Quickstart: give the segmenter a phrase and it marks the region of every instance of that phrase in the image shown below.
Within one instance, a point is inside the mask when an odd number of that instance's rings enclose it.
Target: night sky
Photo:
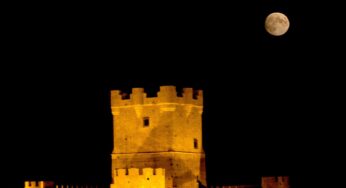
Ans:
[[[259,183],[259,177],[265,175],[290,175],[295,187],[305,187],[334,174],[334,171],[322,170],[337,165],[337,157],[330,160],[321,155],[338,156],[332,149],[342,143],[341,138],[335,134],[336,107],[340,81],[335,56],[325,52],[333,47],[332,42],[341,43],[341,31],[330,34],[327,10],[296,1],[272,0],[260,0],[229,3],[204,3],[148,5],[87,5],[69,6],[61,5],[64,9],[48,6],[37,11],[31,10],[20,16],[13,14],[13,29],[9,26],[10,34],[8,68],[3,71],[11,75],[2,77],[2,107],[5,112],[1,131],[4,146],[2,171],[8,175],[8,181],[20,186],[25,179],[35,180],[43,179],[61,182],[110,182],[110,154],[112,150],[112,121],[109,96],[110,89],[121,89],[129,92],[132,87],[144,87],[150,95],[154,95],[161,85],[175,85],[180,89],[185,86],[204,90],[203,140],[206,153],[208,184]],[[264,31],[264,20],[268,14],[276,11],[283,12],[288,16],[291,25],[289,31],[281,37],[273,37]]]

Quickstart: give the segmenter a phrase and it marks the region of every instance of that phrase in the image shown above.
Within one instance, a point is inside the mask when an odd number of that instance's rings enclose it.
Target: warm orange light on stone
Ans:
[[[152,188],[161,188],[165,187],[165,176],[164,169],[156,168],[158,169],[146,168],[142,169],[142,173],[140,173],[138,168],[132,168],[128,169],[117,169],[115,172],[114,180],[114,184],[111,184],[111,188],[121,188],[119,187],[128,188],[142,188],[140,187],[147,188],[145,187]],[[128,172],[125,171],[128,170]]]
[[[24,184],[24,188],[49,188],[54,187],[54,182],[52,181],[25,181]]]
[[[164,179],[157,177],[153,186],[165,185],[162,187],[181,187],[198,188],[197,180],[206,185],[205,158],[202,143],[202,122],[203,100],[202,90],[194,92],[192,88],[183,88],[182,97],[178,97],[175,86],[161,86],[156,97],[148,98],[143,88],[133,88],[129,99],[122,99],[122,95],[121,91],[117,90],[111,92],[111,106],[113,115],[114,137],[114,149],[112,155],[112,165],[114,188],[118,185],[116,181],[125,182],[121,178],[126,179],[134,185],[141,185],[137,182],[143,182],[143,176],[132,175],[116,176],[116,169],[128,169],[161,168],[165,170]],[[127,184],[120,184],[124,186]]]
[[[24,186],[24,188],[44,188],[44,181],[38,181],[40,182],[32,181],[25,181]]]

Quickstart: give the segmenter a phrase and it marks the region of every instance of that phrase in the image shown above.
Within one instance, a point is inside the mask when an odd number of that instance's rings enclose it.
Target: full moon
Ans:
[[[268,33],[274,36],[280,36],[284,34],[288,31],[290,24],[288,18],[283,14],[279,12],[273,12],[266,17],[265,24],[265,28]]]

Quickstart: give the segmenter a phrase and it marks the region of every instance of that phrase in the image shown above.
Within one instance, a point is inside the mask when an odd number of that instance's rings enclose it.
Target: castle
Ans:
[[[202,142],[202,123],[203,101],[203,94],[201,90],[194,91],[192,88],[185,88],[179,97],[175,86],[161,86],[156,98],[147,96],[143,88],[133,88],[130,95],[124,93],[118,90],[111,91],[111,109],[113,117],[114,143],[113,151],[111,155],[112,161],[112,181],[110,185],[111,188],[138,188],[142,187],[159,188],[197,188],[201,186],[207,187],[206,177],[205,158]],[[264,177],[262,180],[262,188],[289,188],[287,177]],[[27,188],[42,188],[55,187],[44,182],[32,182],[26,181],[24,187]],[[77,185],[55,185],[56,188],[80,188],[89,186]],[[242,186],[226,186],[236,188]]]

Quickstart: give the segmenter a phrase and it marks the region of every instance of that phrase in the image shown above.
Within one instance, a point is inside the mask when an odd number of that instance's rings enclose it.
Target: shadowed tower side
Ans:
[[[115,174],[117,169],[144,168],[160,168],[164,169],[165,175],[165,187],[186,187],[191,188],[198,187],[198,181],[206,186],[205,156],[202,144],[202,123],[203,101],[202,90],[195,91],[191,88],[183,88],[182,97],[178,97],[175,86],[161,86],[159,91],[156,97],[148,98],[143,88],[132,88],[132,94],[126,99],[119,89],[111,91],[111,105],[113,117],[114,145],[112,156],[112,176],[114,181]]]

